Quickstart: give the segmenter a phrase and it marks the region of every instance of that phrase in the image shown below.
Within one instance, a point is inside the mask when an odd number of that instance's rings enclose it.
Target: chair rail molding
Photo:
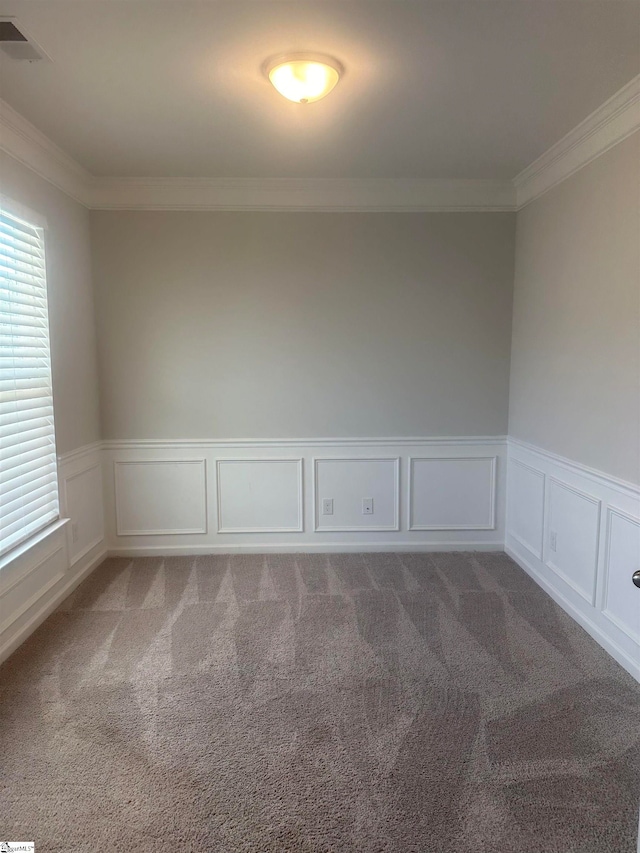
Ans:
[[[431,446],[504,445],[508,439],[504,434],[494,436],[476,436],[356,437],[286,438],[261,438],[249,439],[245,438],[217,439],[177,439],[173,440],[151,439],[105,440],[100,445],[107,450],[165,450],[179,447],[197,450],[210,449],[269,448],[296,447],[342,447]]]

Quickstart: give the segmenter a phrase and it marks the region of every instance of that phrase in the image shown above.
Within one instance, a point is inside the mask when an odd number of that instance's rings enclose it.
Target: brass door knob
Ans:
[[[640,588],[640,570],[634,572],[632,576],[632,580],[634,584],[636,587]]]

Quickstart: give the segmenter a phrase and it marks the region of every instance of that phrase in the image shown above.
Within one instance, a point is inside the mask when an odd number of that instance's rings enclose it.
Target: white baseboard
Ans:
[[[384,552],[421,553],[449,551],[469,551],[500,552],[504,551],[503,541],[483,542],[468,541],[426,542],[381,541],[373,543],[369,541],[345,542],[318,542],[298,544],[284,543],[266,543],[262,542],[254,545],[243,543],[206,546],[178,546],[174,547],[158,546],[151,547],[147,546],[119,547],[109,549],[108,555],[126,557],[159,556],[183,556],[234,553],[238,554],[247,553],[380,553]]]
[[[29,614],[26,622],[21,622],[15,631],[12,625],[3,633],[0,648],[0,663],[7,659],[46,619],[78,585],[96,569],[107,556],[107,551],[102,541],[91,554],[87,554],[83,560],[77,562],[72,573],[70,571],[48,594],[44,594],[44,601],[40,600],[33,603],[29,610]]]
[[[582,627],[626,670],[640,683],[640,663],[614,642],[611,637],[596,624],[587,614],[584,610],[576,606],[571,602],[553,585],[546,580],[533,566],[531,562],[507,545],[504,550],[540,587]]]

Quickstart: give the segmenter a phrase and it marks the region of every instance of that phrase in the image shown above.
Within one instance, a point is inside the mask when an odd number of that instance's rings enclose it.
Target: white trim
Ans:
[[[640,633],[629,631],[629,629],[607,609],[607,604],[610,564],[611,535],[612,517],[614,515],[640,527],[640,519],[615,507],[609,506],[606,513],[605,547],[602,574],[602,586],[600,608],[602,615],[631,640],[640,646]]]
[[[58,466],[68,464],[89,455],[101,452],[105,444],[101,441],[96,441],[82,446],[81,446],[73,450],[57,456]]]
[[[224,449],[268,447],[324,447],[437,446],[498,445],[504,445],[507,440],[506,436],[439,436],[435,437],[391,437],[287,438],[225,439],[187,439],[165,440],[154,439],[106,440],[101,444],[105,450],[172,450],[177,448],[198,450],[209,449],[219,450]]]
[[[122,556],[126,557],[145,556],[190,556],[232,553],[236,554],[321,553],[391,553],[466,552],[504,552],[504,545],[503,541],[491,541],[487,542],[462,540],[452,541],[418,541],[414,542],[402,541],[359,541],[339,542],[323,540],[319,542],[293,543],[289,542],[249,544],[245,543],[236,544],[230,543],[201,546],[190,545],[182,546],[121,546],[109,549],[108,556]]]
[[[216,459],[216,487],[217,509],[217,534],[271,533],[282,533],[286,532],[297,533],[304,532],[304,508],[303,485],[303,459],[299,457],[273,457],[263,458],[230,458]],[[298,525],[293,527],[275,527],[231,528],[222,526],[222,497],[220,483],[220,465],[227,463],[245,463],[247,462],[258,463],[289,462],[296,462],[298,471]]]
[[[596,506],[597,510],[596,533],[594,561],[594,575],[593,588],[590,595],[553,562],[550,556],[551,550],[547,536],[543,533],[543,563],[590,605],[595,607],[598,567],[598,561],[600,538],[600,525],[602,506],[602,501],[594,496],[551,475],[547,475],[545,479],[551,484],[573,493],[582,499]],[[545,482],[544,501],[544,519],[543,530],[551,532],[550,518],[552,491],[551,487],[547,488]]]
[[[116,536],[122,536],[173,535],[204,534],[208,533],[207,483],[206,461],[203,457],[199,459],[171,459],[117,460],[113,462],[114,497],[116,524]],[[155,530],[122,530],[121,524],[119,498],[119,487],[118,468],[127,465],[166,465],[186,464],[193,464],[202,466],[204,481],[204,525],[200,528],[182,528],[176,529],[166,528]]]
[[[379,212],[421,212],[516,211],[640,128],[640,75],[632,80],[512,180],[462,179],[409,179],[177,178],[104,177],[92,175],[4,101],[0,100],[0,148],[83,205],[93,209],[272,211]]]
[[[39,589],[11,615],[7,622],[3,624],[3,632],[8,631],[15,622],[20,618],[43,596],[60,581],[62,580],[66,572],[66,561],[64,561],[62,570],[60,571],[43,586]],[[13,589],[21,584],[44,564],[51,560],[58,554],[65,551],[65,545],[61,544],[49,552],[27,571],[21,575],[4,589],[0,594],[0,603],[5,596]]]
[[[105,537],[103,536],[98,537],[92,542],[85,547],[69,564],[69,568],[72,569],[90,552],[94,550],[97,547],[105,542]]]
[[[18,648],[59,605],[92,571],[100,565],[107,556],[106,549],[103,549],[88,562],[86,566],[70,577],[68,581],[58,589],[53,597],[39,608],[24,626],[13,636],[9,636],[0,646],[0,663],[8,658],[10,654]],[[36,601],[32,602],[30,606],[34,607],[44,594],[46,590],[41,590]],[[2,638],[9,632],[6,627],[2,632]]]
[[[593,481],[600,486],[604,485],[622,492],[635,499],[640,498],[640,486],[596,469],[546,450],[517,438],[507,437],[508,447],[521,448],[534,455],[552,462],[570,471]]]
[[[313,533],[352,532],[397,532],[401,531],[400,522],[400,457],[394,456],[392,457],[314,457],[312,461],[313,483]],[[319,526],[318,471],[318,463],[323,462],[383,462],[387,461],[394,462],[394,521],[392,525],[323,526]]]
[[[513,183],[516,191],[517,207],[521,208],[569,177],[581,168],[629,136],[640,128],[640,74],[616,93],[514,178]]]
[[[64,545],[59,545],[48,552],[32,566],[27,570],[21,573],[4,587],[0,587],[0,600],[6,596],[11,590],[23,583],[29,576],[40,568],[42,564],[48,561],[59,552],[63,550]],[[16,616],[5,626],[8,627],[17,616]]]
[[[26,540],[22,542],[13,549],[3,554],[0,560],[0,571],[10,564],[14,561],[20,558],[36,546],[69,523],[69,519],[65,518],[58,518]]]
[[[497,456],[490,456],[483,454],[478,455],[461,457],[417,457],[409,456],[408,461],[408,503],[407,526],[408,531],[485,530],[496,530],[496,490]],[[413,520],[413,500],[412,496],[413,466],[414,461],[474,461],[483,459],[491,460],[490,524],[486,525],[414,525]]]
[[[509,527],[509,516],[507,510],[506,526],[506,530],[510,536],[514,539],[537,559],[542,561],[544,545],[544,511],[546,495],[546,475],[541,471],[517,459],[508,459],[507,464],[516,465],[542,479],[542,504],[540,516],[540,526],[541,530],[539,548],[538,552],[534,551],[530,544],[523,539]],[[509,506],[509,479],[507,476],[507,509]]]
[[[67,483],[72,480],[92,470],[101,470],[101,460],[90,463],[90,464],[83,467],[73,471],[67,475],[59,475],[64,487],[60,489],[61,493],[61,511],[64,512],[64,516],[67,517],[68,513],[67,492]]]
[[[97,461],[78,469],[67,475],[60,475],[60,463],[59,466],[59,478],[61,481],[59,485],[61,510],[64,512],[65,517],[69,518],[68,507],[68,503],[67,484],[72,480],[94,470],[102,471],[102,463],[99,456]],[[91,551],[104,541],[104,528],[103,533],[90,543],[78,554],[69,562],[69,568],[72,568]],[[69,554],[71,554],[74,542],[70,541],[73,524],[70,524],[67,530],[67,546]],[[92,449],[83,454],[77,454],[72,457],[74,461],[85,457],[89,451],[95,457],[96,451],[95,446],[91,446]]]
[[[581,610],[568,599],[541,574],[533,566],[525,557],[519,554],[509,545],[505,545],[504,550],[550,597],[575,621],[580,625],[622,666],[637,680],[640,681],[640,663],[634,659]]]
[[[0,98],[0,149],[8,154],[68,195],[83,205],[88,206],[91,185],[94,180],[92,176],[72,158],[15,110],[5,101]]]
[[[97,209],[272,211],[352,212],[357,211],[422,212],[513,211],[515,207],[515,190],[511,181],[481,180],[370,179],[216,178],[130,178],[106,177],[94,179],[90,207]]]

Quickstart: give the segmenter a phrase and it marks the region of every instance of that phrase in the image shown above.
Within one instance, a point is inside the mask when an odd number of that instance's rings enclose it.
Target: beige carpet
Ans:
[[[0,669],[0,837],[36,841],[36,853],[86,853],[126,851],[371,853],[634,853],[640,790],[640,688],[507,557],[497,554],[251,556],[107,560]]]

